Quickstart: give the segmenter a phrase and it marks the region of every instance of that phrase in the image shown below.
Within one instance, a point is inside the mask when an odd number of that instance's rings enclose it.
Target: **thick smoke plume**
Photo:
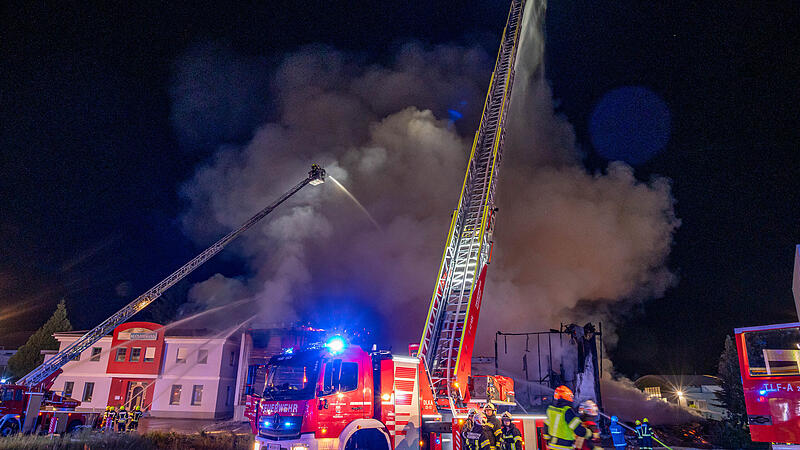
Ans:
[[[274,118],[255,127],[251,141],[243,146],[222,146],[182,189],[191,206],[183,218],[186,229],[200,242],[207,242],[237,225],[304,176],[312,162],[320,162],[364,204],[383,228],[379,232],[333,183],[305,189],[234,246],[247,263],[251,272],[236,280],[217,275],[191,289],[192,302],[217,304],[250,295],[258,299],[265,322],[285,322],[297,319],[371,327],[382,341],[400,348],[419,339],[453,209],[457,202],[467,158],[494,58],[480,48],[444,45],[431,48],[413,43],[403,46],[387,65],[367,64],[361,58],[324,46],[307,47],[288,55],[265,77],[262,67],[239,56],[222,54],[218,46],[205,53],[194,50],[177,66],[173,117],[178,131],[192,137],[205,126],[184,123],[208,116],[220,123],[215,111],[202,111],[205,99],[214,98],[209,108],[231,104],[224,90],[207,82],[227,77],[213,74],[214,69],[232,71],[251,86],[270,85],[269,94],[260,93],[251,100],[269,98],[274,106]],[[535,33],[525,37],[520,54],[505,153],[500,175],[499,208],[493,263],[489,273],[479,335],[478,352],[489,352],[494,330],[532,330],[555,326],[581,301],[615,301],[661,295],[673,278],[664,265],[677,226],[668,179],[638,181],[629,166],[613,162],[605,174],[585,172],[571,126],[553,111],[551,92],[543,76],[540,18],[534,17]],[[447,110],[455,109],[465,116],[453,123]],[[233,112],[265,110],[251,105]],[[241,89],[231,93],[241,101]]]

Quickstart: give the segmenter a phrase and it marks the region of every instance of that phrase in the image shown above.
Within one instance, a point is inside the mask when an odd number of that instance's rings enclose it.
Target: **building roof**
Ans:
[[[716,386],[720,383],[717,377],[710,375],[673,375],[663,374],[659,375],[646,375],[641,377],[635,381],[635,385],[639,388],[657,386],[661,386],[677,388],[692,386]]]

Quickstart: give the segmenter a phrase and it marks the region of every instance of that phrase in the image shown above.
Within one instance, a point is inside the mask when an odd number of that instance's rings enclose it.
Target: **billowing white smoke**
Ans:
[[[309,47],[287,56],[270,76],[271,96],[276,106],[275,119],[258,127],[247,146],[221,148],[185,185],[183,192],[191,205],[183,219],[188,232],[204,243],[236,226],[304,176],[311,162],[320,162],[360,200],[383,227],[379,232],[332,183],[305,189],[235,245],[236,251],[247,260],[251,273],[241,280],[227,280],[219,274],[191,289],[191,301],[216,303],[243,296],[257,296],[266,321],[285,322],[291,319],[338,319],[347,324],[349,314],[361,314],[385,341],[400,347],[419,339],[452,212],[457,202],[468,152],[494,59],[478,48],[439,46],[429,49],[414,43],[403,47],[388,65],[366,65],[356,57],[325,47]],[[518,74],[505,154],[500,174],[499,205],[494,262],[489,272],[477,352],[489,352],[494,330],[530,330],[554,327],[581,300],[609,301],[660,295],[673,278],[664,265],[677,225],[668,180],[659,178],[646,182],[636,181],[630,168],[620,163],[611,164],[606,174],[589,174],[582,168],[571,126],[553,112],[550,89],[541,76],[542,43],[520,48],[522,61],[528,47],[535,53]],[[202,105],[203,100],[225,92],[190,80],[197,75],[179,63],[176,79],[184,89],[174,90],[176,107]],[[455,123],[447,119],[447,109],[457,109],[466,117]],[[207,55],[206,70],[214,70],[217,50]],[[188,114],[176,112],[177,127],[184,130]]]

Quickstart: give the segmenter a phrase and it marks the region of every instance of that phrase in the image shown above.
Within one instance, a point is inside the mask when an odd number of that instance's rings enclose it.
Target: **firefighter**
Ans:
[[[143,414],[138,404],[131,413],[130,418],[130,422],[129,431],[134,431],[138,430],[139,421]]]
[[[493,447],[499,447],[500,438],[502,425],[496,414],[496,407],[491,402],[487,402],[483,410],[486,420],[486,425],[491,436],[491,443]]]
[[[123,404],[120,408],[117,419],[118,431],[122,432],[126,431],[126,428],[128,420],[128,413]]]
[[[485,420],[482,414],[472,409],[462,428],[462,439],[464,443],[463,450],[497,450],[491,446],[490,435],[485,424]]]
[[[508,412],[504,412],[501,418],[501,431],[500,442],[501,446],[497,446],[499,450],[523,450],[523,442],[520,431],[513,422],[512,415]]]
[[[109,406],[108,416],[106,424],[106,429],[110,430],[114,430],[117,417],[117,413],[116,408],[117,407]]]
[[[609,425],[609,429],[615,449],[616,450],[625,450],[627,444],[625,438],[625,430],[619,422],[618,416],[611,416],[611,424]]]
[[[642,423],[638,418],[635,422],[635,432],[639,448],[642,448],[643,444],[642,440],[643,440],[641,427]]]
[[[549,449],[572,449],[575,444],[576,438],[590,438],[592,435],[591,431],[583,427],[579,418],[572,406],[574,396],[571,390],[567,387],[562,385],[557,388],[554,393],[555,404],[549,406],[547,410],[543,434]],[[595,447],[590,441],[587,441],[590,449]]]
[[[592,400],[587,400],[582,402],[578,410],[582,423],[583,427],[591,431],[592,437],[583,441],[582,449],[590,449],[589,442],[595,446],[599,446],[600,440],[600,435],[599,428],[596,422],[599,410],[596,403]]]
[[[467,418],[463,424],[461,431],[464,450],[473,450],[478,448],[476,441],[480,438],[480,434],[473,432],[475,421],[476,410],[473,408],[469,410]]]
[[[101,419],[100,428],[104,430],[107,426],[109,420],[109,416],[110,406],[106,406],[106,407],[102,414]]]
[[[652,429],[649,424],[647,418],[645,418],[641,421],[643,422],[640,426],[641,433],[640,440],[640,448],[643,450],[652,450]]]

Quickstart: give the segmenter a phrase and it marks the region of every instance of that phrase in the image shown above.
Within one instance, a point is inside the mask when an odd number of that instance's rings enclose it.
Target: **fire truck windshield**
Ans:
[[[800,328],[796,327],[744,332],[744,342],[746,350],[748,368],[750,376],[777,376],[800,375]]]
[[[322,356],[317,352],[306,352],[295,355],[284,355],[273,357],[268,366],[268,375],[263,398],[274,400],[305,400],[314,398],[319,370],[322,363]]]

